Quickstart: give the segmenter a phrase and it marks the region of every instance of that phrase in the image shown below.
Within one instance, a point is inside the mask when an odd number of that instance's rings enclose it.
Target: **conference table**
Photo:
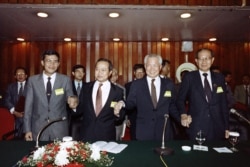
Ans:
[[[174,154],[170,155],[162,156],[164,161],[168,167],[250,167],[250,141],[242,141],[236,146],[239,151],[232,153],[219,153],[212,148],[217,147],[231,147],[228,141],[218,141],[210,142],[206,141],[203,145],[208,146],[208,151],[203,151],[193,150],[193,145],[197,143],[192,141],[180,140],[175,141],[170,141],[165,143],[166,147],[174,149]],[[161,142],[151,141],[122,141],[119,143],[124,143],[129,145],[120,153],[116,154],[109,154],[114,157],[114,162],[111,167],[164,167],[164,165],[160,158],[160,156],[154,152],[154,148],[161,146]],[[13,167],[18,160],[22,159],[23,156],[27,155],[30,151],[35,146],[35,142],[31,141],[0,141],[0,167]],[[182,148],[183,145],[191,146],[192,147],[191,151],[183,151]],[[41,146],[46,144],[49,142],[40,142],[39,145]]]

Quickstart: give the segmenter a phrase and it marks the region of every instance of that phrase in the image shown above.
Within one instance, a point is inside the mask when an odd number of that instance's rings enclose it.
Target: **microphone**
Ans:
[[[234,108],[230,109],[230,113],[237,115],[239,117],[250,125],[250,121],[239,113],[234,109],[232,109]]]
[[[36,139],[36,146],[34,147],[38,148],[39,146],[39,140],[42,133],[47,127],[56,122],[58,122],[63,121],[67,119],[66,117],[61,117],[63,118],[59,118],[48,122],[49,123],[45,125],[39,132]]]
[[[155,153],[159,154],[160,155],[172,155],[174,152],[174,150],[170,148],[165,147],[165,132],[167,123],[169,116],[168,114],[164,114],[164,118],[165,118],[163,130],[162,139],[162,146],[160,147],[158,147],[154,149]]]

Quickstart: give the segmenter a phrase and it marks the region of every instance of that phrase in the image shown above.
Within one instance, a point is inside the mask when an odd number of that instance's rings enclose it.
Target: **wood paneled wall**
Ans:
[[[6,3],[25,4],[104,4],[123,5],[192,5],[211,6],[241,6],[242,4],[242,0],[1,0],[0,4],[1,3]],[[250,5],[250,1],[246,0],[246,5]]]
[[[143,63],[143,59],[146,54],[151,53],[160,54],[163,58],[171,61],[171,78],[175,81],[175,71],[179,65],[185,62],[185,53],[181,52],[181,42],[22,42],[18,43],[0,43],[0,73],[1,83],[0,92],[4,92],[8,84],[14,80],[14,75],[13,77],[14,69],[18,66],[23,66],[27,68],[30,75],[39,74],[42,70],[40,63],[40,57],[43,51],[47,49],[55,49],[61,54],[61,62],[59,72],[71,76],[71,67],[76,64],[83,64],[86,68],[86,81],[90,81],[94,79],[94,66],[97,59],[103,57],[110,59],[118,70],[119,76],[119,83],[123,84],[133,79],[132,68],[135,63]],[[227,69],[232,72],[236,83],[241,83],[241,75],[245,73],[250,73],[250,43],[233,42],[231,43],[202,43],[194,42],[193,47],[195,51],[202,47],[211,48],[215,53],[215,60],[214,65],[220,66],[221,69]],[[189,62],[194,63],[194,52],[188,53]]]

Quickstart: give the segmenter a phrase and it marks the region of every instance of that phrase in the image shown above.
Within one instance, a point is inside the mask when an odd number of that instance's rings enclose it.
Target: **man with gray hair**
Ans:
[[[175,105],[175,98],[176,96],[174,84],[170,79],[166,78],[160,78],[159,74],[162,67],[162,56],[154,54],[148,54],[144,59],[144,64],[146,71],[146,77],[138,80],[134,80],[131,85],[130,90],[126,102],[126,109],[131,110],[137,108],[136,127],[136,140],[161,140],[162,136],[165,118],[170,115],[180,123],[180,115]],[[168,140],[173,139],[173,130],[170,121],[172,120],[168,120],[165,132],[165,139]]]

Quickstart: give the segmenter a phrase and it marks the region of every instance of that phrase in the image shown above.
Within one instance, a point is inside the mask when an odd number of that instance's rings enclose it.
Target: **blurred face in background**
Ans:
[[[25,70],[21,69],[17,69],[16,72],[15,77],[18,82],[24,82],[27,78],[27,73],[26,75]]]
[[[82,81],[83,77],[84,77],[85,73],[83,68],[77,68],[77,70],[76,68],[74,72],[72,72],[72,76],[73,75],[75,80],[78,81]]]
[[[145,76],[145,72],[143,68],[139,68],[135,70],[134,73],[135,79],[140,79],[144,77]]]

